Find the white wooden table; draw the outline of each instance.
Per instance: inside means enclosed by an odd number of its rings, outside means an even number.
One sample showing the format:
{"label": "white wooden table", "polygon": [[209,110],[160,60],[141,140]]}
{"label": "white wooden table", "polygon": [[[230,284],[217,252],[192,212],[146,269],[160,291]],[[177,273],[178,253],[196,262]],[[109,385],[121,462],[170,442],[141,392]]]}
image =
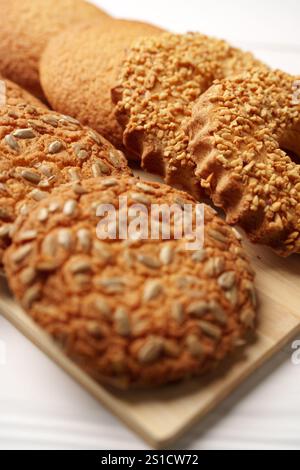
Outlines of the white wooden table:
{"label": "white wooden table", "polygon": [[[102,407],[0,316],[0,449],[146,449],[145,444]],[[298,0],[243,0],[172,0],[153,0],[147,3],[136,0],[101,0],[96,2],[116,16],[140,19],[154,22],[174,31],[196,30],[228,39],[237,46],[246,47],[272,66],[282,68],[291,73],[300,74],[300,4]],[[182,449],[300,449],[300,366],[292,363],[292,346],[287,344],[286,348],[248,380],[216,410],[178,442],[176,447]]]}

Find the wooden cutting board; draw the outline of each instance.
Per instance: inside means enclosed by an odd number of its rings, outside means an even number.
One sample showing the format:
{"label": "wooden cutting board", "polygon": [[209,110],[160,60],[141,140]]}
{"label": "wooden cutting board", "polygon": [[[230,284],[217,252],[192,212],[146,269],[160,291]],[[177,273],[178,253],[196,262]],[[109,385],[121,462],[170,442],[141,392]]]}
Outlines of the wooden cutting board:
{"label": "wooden cutting board", "polygon": [[24,312],[11,297],[4,279],[0,277],[0,313],[77,381],[107,408],[149,443],[152,447],[161,448],[168,446],[178,438],[191,426],[214,408],[244,380],[280,349],[300,331],[300,256],[295,256],[283,260],[266,248],[254,246],[246,241],[245,245],[257,275],[257,287],[260,305],[257,335],[246,349],[238,353],[224,364],[214,375],[204,379],[199,379],[183,384],[150,391],[118,392],[99,385],[84,373],[62,353],[48,336],[26,316]]}

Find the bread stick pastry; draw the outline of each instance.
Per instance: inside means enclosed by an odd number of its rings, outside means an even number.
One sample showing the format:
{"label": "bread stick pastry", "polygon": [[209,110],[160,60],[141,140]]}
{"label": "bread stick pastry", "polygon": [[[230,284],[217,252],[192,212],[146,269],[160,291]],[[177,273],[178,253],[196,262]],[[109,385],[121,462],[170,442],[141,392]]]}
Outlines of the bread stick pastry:
{"label": "bread stick pastry", "polygon": [[46,109],[47,107],[43,102],[22,88],[18,85],[11,81],[0,77],[0,106],[7,105],[15,105],[24,103],[31,104],[38,107]]}
{"label": "bread stick pastry", "polygon": [[93,130],[83,126],[73,118],[30,105],[22,104],[21,105],[0,107],[0,263],[3,255],[3,251],[9,244],[12,225],[18,214],[28,212],[28,205],[22,203],[27,196],[29,201],[34,202],[43,198],[58,185],[62,183],[72,181],[75,186],[80,179],[123,172],[131,175],[124,155]]}
{"label": "bread stick pastry", "polygon": [[197,99],[212,83],[216,79],[256,65],[263,65],[250,54],[232,47],[228,43],[196,33],[181,35],[167,33],[156,37],[137,40],[128,52],[119,76],[119,86],[113,90],[113,99],[116,104],[116,116],[124,131],[123,139],[126,148],[140,159],[144,169],[163,175],[168,183],[187,189],[197,196],[200,188],[194,177],[194,168],[188,148],[188,139],[185,132],[185,125],[190,117],[193,104]]}
{"label": "bread stick pastry", "polygon": [[29,90],[33,94],[43,98],[39,80],[38,66],[41,54],[49,39],[67,27],[82,21],[106,21],[110,17],[95,6],[82,0],[0,0],[0,73]]}
{"label": "bread stick pastry", "polygon": [[[205,206],[204,246],[192,251],[186,249],[186,238],[174,238],[174,224],[170,226],[170,239],[138,237],[133,230],[130,237],[101,238],[98,231],[100,221],[99,206],[110,204],[118,218],[121,212],[129,217],[137,204],[149,209],[156,203],[181,208],[188,204],[195,210],[196,203],[191,196],[167,186],[118,175],[114,177],[82,180],[78,192],[69,184],[63,185],[37,204],[26,217],[22,216],[13,235],[13,242],[5,255],[5,267],[11,289],[25,310],[55,341],[69,357],[96,380],[118,387],[151,387],[184,379],[211,371],[227,355],[243,344],[247,334],[255,325],[256,300],[254,286],[254,275],[236,234],[211,208]],[[121,206],[121,198],[127,198],[128,207]],[[145,220],[150,223],[150,209]]]}
{"label": "bread stick pastry", "polygon": [[116,146],[122,149],[122,131],[115,118],[111,98],[111,90],[116,84],[120,66],[124,57],[126,50],[137,37],[161,34],[162,30],[155,26],[146,23],[124,20],[116,20],[97,26],[86,25],[72,28],[53,39],[49,44],[42,58],[40,68],[41,80],[44,91],[53,108],[58,111],[72,115],[99,132]]}
{"label": "bread stick pastry", "polygon": [[255,70],[238,77],[218,81],[202,95],[193,110],[193,115],[189,125],[190,151],[196,168],[195,174],[202,187],[208,192],[216,206],[221,207],[225,210],[229,224],[239,224],[247,233],[253,242],[265,244],[273,248],[278,254],[285,256],[300,252],[300,169],[299,165],[300,145],[300,101],[295,95],[295,88],[300,79],[280,71],[269,71]]}

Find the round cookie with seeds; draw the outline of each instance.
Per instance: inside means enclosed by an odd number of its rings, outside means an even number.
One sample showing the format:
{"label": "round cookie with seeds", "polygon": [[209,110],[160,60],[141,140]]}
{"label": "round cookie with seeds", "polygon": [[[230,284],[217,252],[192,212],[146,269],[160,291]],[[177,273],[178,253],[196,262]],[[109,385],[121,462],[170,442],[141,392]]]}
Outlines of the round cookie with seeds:
{"label": "round cookie with seeds", "polygon": [[25,103],[29,104],[46,109],[48,107],[41,101],[22,88],[18,85],[11,81],[0,77],[0,106],[9,105],[16,105],[21,103]]}
{"label": "round cookie with seeds", "polygon": [[3,251],[9,243],[11,226],[20,210],[24,212],[27,207],[22,203],[27,196],[28,202],[40,200],[45,197],[54,187],[66,182],[73,181],[76,186],[79,179],[112,174],[120,172],[130,174],[124,155],[96,132],[80,124],[76,119],[30,105],[21,104],[16,106],[8,106],[0,107],[0,260],[2,259]]}
{"label": "round cookie with seeds", "polygon": [[97,7],[82,0],[8,0],[0,0],[0,74],[12,80],[39,97],[43,97],[43,93],[40,85],[38,68],[40,57],[50,38],[54,36],[69,26],[84,21],[92,21],[105,22],[110,20],[109,16]]}
{"label": "round cookie with seeds", "polygon": [[116,84],[120,66],[127,49],[137,37],[161,34],[162,30],[150,24],[135,21],[121,20],[98,25],[75,26],[52,39],[43,55],[40,66],[40,72],[42,85],[49,102],[55,110],[72,115],[84,123],[94,128],[117,147],[122,149],[122,131],[115,118],[111,98],[111,90]]}
{"label": "round cookie with seeds", "polygon": [[[119,387],[154,386],[181,380],[207,372],[221,362],[224,357],[243,344],[248,330],[254,328],[256,304],[253,273],[236,232],[220,219],[212,209],[205,205],[204,243],[191,247],[193,236],[201,226],[196,217],[196,203],[191,196],[167,186],[156,183],[146,183],[135,178],[116,176],[107,178],[82,180],[80,193],[69,184],[57,188],[49,197],[39,202],[26,217],[21,217],[13,234],[13,243],[5,254],[5,267],[11,289],[26,311],[45,331],[49,333],[66,354],[95,379]],[[195,232],[184,231],[181,238],[176,231],[184,210],[189,211]],[[151,211],[155,208],[173,208],[169,220]],[[152,239],[148,235],[146,226],[151,227]]]}
{"label": "round cookie with seeds", "polygon": [[241,76],[218,81],[201,97],[195,106],[189,127],[190,143],[190,150],[195,166],[195,173],[198,180],[212,198],[214,203],[225,210],[229,224],[239,224],[247,233],[252,241],[270,246],[280,255],[285,256],[300,252],[300,102],[295,93],[299,79],[280,71],[266,71],[258,70]]}
{"label": "round cookie with seeds", "polygon": [[196,100],[212,83],[216,79],[262,64],[250,54],[232,47],[228,43],[196,33],[181,35],[167,33],[156,37],[137,40],[128,52],[119,76],[119,86],[112,91],[112,96],[116,105],[116,117],[124,130],[123,141],[128,150],[139,158],[145,170],[163,175],[168,183],[187,189],[197,196],[200,189],[194,175],[194,166],[188,148],[188,140],[185,130],[186,123],[191,114],[192,106]]}

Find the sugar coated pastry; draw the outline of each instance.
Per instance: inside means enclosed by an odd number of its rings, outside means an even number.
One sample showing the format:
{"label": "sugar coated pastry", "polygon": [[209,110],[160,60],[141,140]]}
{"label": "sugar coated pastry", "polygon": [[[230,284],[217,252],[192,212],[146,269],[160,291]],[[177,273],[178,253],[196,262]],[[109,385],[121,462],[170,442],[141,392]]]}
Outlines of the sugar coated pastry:
{"label": "sugar coated pastry", "polygon": [[124,20],[117,20],[96,26],[86,25],[69,29],[52,40],[43,55],[40,68],[42,86],[47,97],[53,108],[61,112],[69,114],[95,129],[116,146],[122,149],[122,131],[115,118],[111,98],[111,90],[116,84],[120,65],[124,57],[126,50],[137,37],[149,35],[153,36],[163,32],[160,28],[146,23]]}
{"label": "sugar coated pastry", "polygon": [[226,42],[198,34],[175,35],[167,33],[156,37],[137,40],[129,51],[123,64],[119,78],[120,85],[113,92],[113,99],[116,104],[116,116],[124,131],[124,143],[128,150],[139,158],[146,170],[163,175],[168,183],[183,187],[197,194],[199,187],[193,175],[193,165],[188,148],[188,141],[184,128],[187,120],[190,116],[193,103],[216,79],[256,65],[263,65],[250,54],[232,47]]}
{"label": "sugar coated pastry", "polygon": [[108,15],[93,5],[82,0],[0,0],[0,73],[14,81],[38,96],[43,96],[39,81],[38,65],[41,54],[49,39],[67,27],[81,21],[94,21],[98,18],[99,22],[109,19]]}
{"label": "sugar coated pastry", "polygon": [[22,88],[18,85],[11,81],[0,77],[0,106],[7,105],[15,105],[23,103],[31,104],[35,106],[43,108],[48,108],[45,104],[37,98]]}
{"label": "sugar coated pastry", "polygon": [[[245,335],[255,324],[256,299],[253,281],[254,276],[236,233],[209,208],[205,206],[205,245],[193,251],[186,251],[186,239],[174,238],[174,224],[171,228],[169,239],[135,237],[133,231],[130,239],[106,239],[99,237],[97,229],[100,220],[98,210],[101,205],[109,203],[119,217],[121,211],[129,217],[136,204],[149,208],[153,204],[177,205],[188,204],[195,208],[195,202],[192,197],[168,186],[117,175],[105,178],[82,180],[76,191],[70,184],[63,185],[35,205],[28,215],[22,217],[13,235],[13,242],[5,254],[5,267],[11,289],[29,316],[49,334],[69,357],[96,380],[119,387],[155,386],[184,379],[210,371],[226,356],[244,343]],[[121,207],[120,197],[128,199],[127,208]],[[145,220],[150,221],[150,210]]]}
{"label": "sugar coated pastry", "polygon": [[282,256],[287,256],[293,253],[300,253],[300,168],[299,164],[300,146],[300,101],[293,98],[295,86],[299,79],[280,71],[255,70],[235,78],[230,78],[218,81],[201,97],[195,106],[189,128],[191,154],[196,167],[196,176],[201,185],[210,195],[215,204],[225,210],[228,223],[241,225],[254,242],[269,245]]}
{"label": "sugar coated pastry", "polygon": [[23,202],[26,197],[32,201],[37,201],[45,197],[56,186],[62,183],[72,181],[76,189],[79,179],[95,176],[108,175],[119,172],[130,174],[124,155],[93,130],[83,126],[73,118],[29,105],[21,105],[0,107],[0,264],[3,256],[3,251],[9,244],[12,226],[19,212],[25,213],[29,210]]}

